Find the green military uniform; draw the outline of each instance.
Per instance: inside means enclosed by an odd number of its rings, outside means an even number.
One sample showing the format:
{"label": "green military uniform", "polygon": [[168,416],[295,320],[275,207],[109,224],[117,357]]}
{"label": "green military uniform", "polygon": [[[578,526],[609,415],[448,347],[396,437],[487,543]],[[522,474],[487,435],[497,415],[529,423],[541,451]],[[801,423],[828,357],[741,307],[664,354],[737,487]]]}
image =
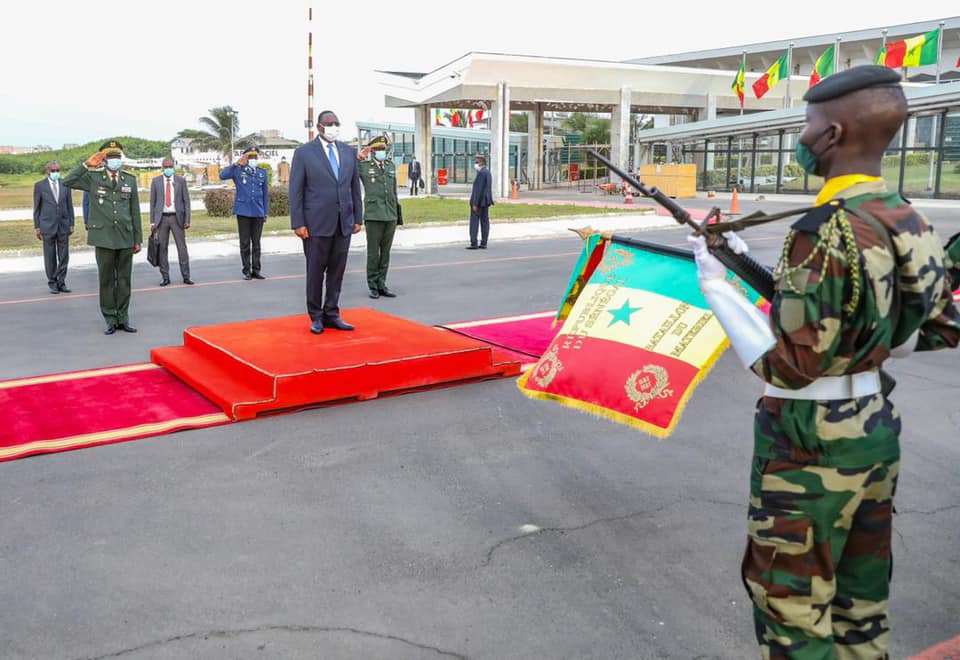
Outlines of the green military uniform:
{"label": "green military uniform", "polygon": [[[364,189],[364,224],[367,242],[367,281],[372,296],[375,291],[381,293],[388,290],[386,286],[386,279],[392,244],[398,222],[398,209],[396,168],[392,160],[377,161],[374,159],[361,161],[358,165],[359,173]],[[386,139],[381,137],[373,140],[367,146],[373,148],[386,146]]]}
{"label": "green military uniform", "polygon": [[[893,351],[936,350],[960,343],[960,313],[954,305],[942,242],[924,217],[878,177],[851,173],[828,180],[815,208],[793,224],[774,275],[777,285],[769,316],[776,344],[751,366],[768,385],[756,408],[748,522],[748,543],[742,567],[743,581],[753,601],[757,637],[766,660],[886,659],[890,626],[887,614],[892,561],[891,544],[893,500],[899,469],[901,419],[885,388],[878,387],[878,370]],[[899,74],[868,66],[836,75],[831,87],[806,93],[805,100],[822,103],[871,84],[897,85]],[[832,391],[823,385],[850,383],[850,390]]]}
{"label": "green military uniform", "polygon": [[[107,167],[89,168],[82,162],[64,177],[63,184],[70,188],[87,192],[89,197],[89,216],[84,218],[87,231],[87,244],[95,247],[99,278],[100,305],[103,316],[108,326],[120,326],[128,323],[128,311],[131,293],[131,282],[134,247],[142,244],[142,233],[140,207],[136,178],[130,173],[121,170],[113,174]],[[108,149],[111,144],[118,146],[116,142],[110,141],[100,149]]]}

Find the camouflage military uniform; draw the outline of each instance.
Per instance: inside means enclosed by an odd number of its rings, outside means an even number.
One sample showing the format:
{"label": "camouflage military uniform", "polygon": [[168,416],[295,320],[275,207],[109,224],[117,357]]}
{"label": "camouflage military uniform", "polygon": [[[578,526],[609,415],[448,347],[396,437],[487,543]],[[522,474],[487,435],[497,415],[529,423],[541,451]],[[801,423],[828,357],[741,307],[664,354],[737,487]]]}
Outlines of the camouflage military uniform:
{"label": "camouflage military uniform", "polygon": [[954,290],[960,289],[960,232],[951,238],[945,248],[945,266],[951,279],[951,284]]}
{"label": "camouflage military uniform", "polygon": [[[755,444],[748,523],[748,545],[742,568],[743,581],[753,601],[757,636],[765,659],[884,658],[888,640],[887,600],[892,569],[891,546],[892,502],[898,475],[900,416],[883,392],[858,398],[826,401],[764,397],[758,403],[755,418]],[[786,389],[799,389],[824,376],[839,376],[877,369],[897,346],[919,330],[917,351],[956,346],[960,337],[960,315],[953,303],[941,243],[923,217],[881,181],[856,184],[835,196],[844,201],[820,206],[794,224],[776,273],[777,291],[770,314],[777,345],[753,365],[753,370],[769,384]],[[855,212],[871,215],[888,229],[896,255],[891,255],[880,235]],[[894,318],[893,284],[900,283],[899,314]]]}

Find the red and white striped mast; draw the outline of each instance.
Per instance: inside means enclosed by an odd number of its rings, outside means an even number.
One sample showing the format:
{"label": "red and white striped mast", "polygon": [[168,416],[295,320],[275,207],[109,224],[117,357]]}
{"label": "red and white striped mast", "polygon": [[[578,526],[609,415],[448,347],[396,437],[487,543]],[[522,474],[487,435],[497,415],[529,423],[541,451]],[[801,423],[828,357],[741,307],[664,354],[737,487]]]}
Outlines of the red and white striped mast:
{"label": "red and white striped mast", "polygon": [[314,129],[315,125],[314,118],[314,80],[313,69],[312,46],[312,6],[308,8],[308,69],[307,92],[307,118],[308,138],[311,142],[314,138]]}

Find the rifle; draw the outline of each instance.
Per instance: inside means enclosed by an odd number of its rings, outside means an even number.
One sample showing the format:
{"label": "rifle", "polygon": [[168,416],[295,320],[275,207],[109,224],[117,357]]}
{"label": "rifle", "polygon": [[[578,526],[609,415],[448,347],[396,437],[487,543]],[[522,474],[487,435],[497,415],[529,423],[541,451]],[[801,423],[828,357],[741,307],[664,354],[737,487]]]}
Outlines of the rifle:
{"label": "rifle", "polygon": [[725,266],[740,277],[768,301],[773,299],[775,287],[771,269],[755,260],[747,254],[739,255],[729,248],[722,236],[717,233],[708,232],[707,228],[713,218],[720,218],[721,211],[718,206],[712,208],[702,223],[695,222],[687,211],[656,187],[648,188],[640,181],[628,175],[606,158],[594,150],[588,152],[646,197],[652,199],[670,213],[679,224],[690,226],[696,235],[706,235],[708,249]]}

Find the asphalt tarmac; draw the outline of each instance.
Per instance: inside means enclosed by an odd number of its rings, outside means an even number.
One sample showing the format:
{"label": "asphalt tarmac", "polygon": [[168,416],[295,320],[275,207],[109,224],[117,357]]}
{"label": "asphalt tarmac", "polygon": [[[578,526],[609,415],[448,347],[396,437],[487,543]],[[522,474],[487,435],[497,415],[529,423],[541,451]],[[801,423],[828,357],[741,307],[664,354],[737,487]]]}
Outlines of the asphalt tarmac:
{"label": "asphalt tarmac", "polygon": [[[0,658],[420,659],[757,658],[750,607],[738,574],[744,546],[753,406],[761,386],[728,352],[693,397],[675,435],[663,442],[605,420],[520,396],[512,380],[493,381],[328,408],[0,464]],[[264,263],[265,281],[242,282],[238,258],[197,261],[191,265],[196,286],[157,287],[157,272],[142,264],[135,269],[131,321],[141,332],[103,337],[93,268],[70,273],[71,295],[49,296],[42,273],[7,275],[0,282],[0,379],[146,361],[151,347],[178,343],[186,326],[303,313],[303,257],[271,255]],[[900,659],[960,633],[960,443],[960,352],[940,352],[890,364],[900,383],[894,397],[903,417],[903,456],[895,519],[892,654]],[[430,324],[555,309],[580,246],[577,238],[497,242],[495,224],[489,251],[464,251],[460,245],[394,252],[389,284],[400,298],[368,300],[361,253],[351,254],[341,307],[368,306]],[[757,258],[774,262],[786,225],[745,234]],[[960,229],[950,211],[927,211],[945,237]],[[644,232],[642,238],[683,246],[683,231]],[[121,392],[104,391],[99,401],[104,415]],[[50,412],[89,402],[50,401]]]}

